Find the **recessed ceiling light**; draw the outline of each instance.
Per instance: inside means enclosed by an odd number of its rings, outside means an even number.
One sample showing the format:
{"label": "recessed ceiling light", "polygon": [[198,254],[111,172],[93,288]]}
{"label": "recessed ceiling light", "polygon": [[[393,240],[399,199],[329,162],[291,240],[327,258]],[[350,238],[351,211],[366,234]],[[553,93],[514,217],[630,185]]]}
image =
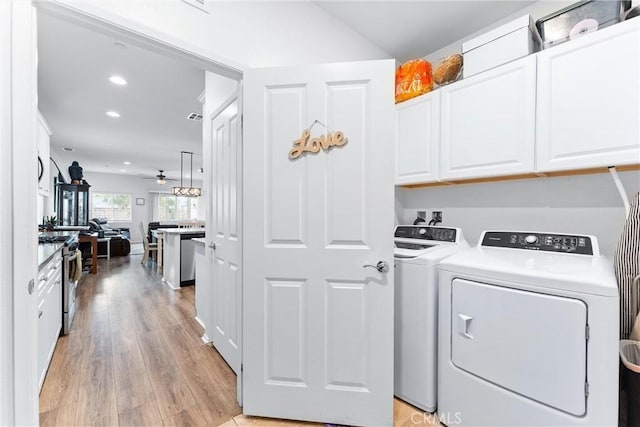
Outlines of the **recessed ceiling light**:
{"label": "recessed ceiling light", "polygon": [[120,116],[120,114],[114,111],[108,111],[107,110],[106,115],[113,118],[119,118]]}
{"label": "recessed ceiling light", "polygon": [[123,86],[127,84],[127,82],[123,77],[116,75],[114,75],[109,77],[109,81],[116,85]]}
{"label": "recessed ceiling light", "polygon": [[74,148],[69,147],[65,147],[64,146],[63,151],[69,152],[73,152],[74,150]]}
{"label": "recessed ceiling light", "polygon": [[127,46],[123,43],[119,42],[115,42],[114,45],[116,47],[120,49],[127,49]]}
{"label": "recessed ceiling light", "polygon": [[123,164],[126,165],[131,165],[131,162],[127,161],[124,161]]}

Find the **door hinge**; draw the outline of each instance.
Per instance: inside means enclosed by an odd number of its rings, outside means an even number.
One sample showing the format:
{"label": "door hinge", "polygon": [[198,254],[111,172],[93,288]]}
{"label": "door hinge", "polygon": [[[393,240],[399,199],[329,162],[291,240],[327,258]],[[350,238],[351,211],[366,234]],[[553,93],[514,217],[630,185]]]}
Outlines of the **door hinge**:
{"label": "door hinge", "polygon": [[241,114],[240,121],[241,127],[241,131],[243,131],[244,116],[242,115]]}
{"label": "door hinge", "polygon": [[241,364],[240,371],[242,374],[243,372],[243,364]]}
{"label": "door hinge", "polygon": [[585,382],[585,397],[588,397],[589,393],[589,383],[587,382]]}
{"label": "door hinge", "polygon": [[35,283],[34,279],[31,279],[28,284],[28,294],[31,295],[32,295],[35,289]]}
{"label": "door hinge", "polygon": [[586,341],[589,341],[590,337],[590,328],[588,324],[587,323],[585,330],[585,337]]}

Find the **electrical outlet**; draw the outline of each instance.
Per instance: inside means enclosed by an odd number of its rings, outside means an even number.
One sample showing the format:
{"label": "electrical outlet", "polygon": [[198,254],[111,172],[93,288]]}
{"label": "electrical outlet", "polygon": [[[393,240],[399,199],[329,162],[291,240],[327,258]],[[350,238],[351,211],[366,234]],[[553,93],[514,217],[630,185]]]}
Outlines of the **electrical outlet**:
{"label": "electrical outlet", "polygon": [[418,210],[417,213],[417,218],[421,218],[422,219],[426,222],[427,214],[426,215],[426,210]]}
{"label": "electrical outlet", "polygon": [[442,211],[432,211],[432,221],[436,222],[437,223],[442,222]]}

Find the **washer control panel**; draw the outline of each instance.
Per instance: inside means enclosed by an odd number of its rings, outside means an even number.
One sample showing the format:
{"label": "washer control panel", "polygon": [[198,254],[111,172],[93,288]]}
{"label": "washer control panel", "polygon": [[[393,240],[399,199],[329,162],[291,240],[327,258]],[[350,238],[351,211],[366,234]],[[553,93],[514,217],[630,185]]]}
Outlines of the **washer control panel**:
{"label": "washer control panel", "polygon": [[481,245],[483,246],[535,250],[551,252],[556,252],[589,255],[593,255],[593,245],[590,236],[539,233],[535,232],[506,232],[486,231]]}
{"label": "washer control panel", "polygon": [[395,238],[413,239],[428,240],[448,242],[456,242],[457,233],[457,229],[453,228],[426,226],[397,226],[394,235]]}

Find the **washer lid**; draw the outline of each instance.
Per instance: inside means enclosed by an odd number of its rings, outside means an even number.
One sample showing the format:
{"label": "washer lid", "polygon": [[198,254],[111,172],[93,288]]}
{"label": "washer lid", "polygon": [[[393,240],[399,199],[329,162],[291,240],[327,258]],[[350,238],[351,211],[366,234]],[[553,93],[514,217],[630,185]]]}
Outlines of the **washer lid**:
{"label": "washer lid", "polygon": [[498,280],[527,284],[541,289],[560,290],[571,292],[617,297],[618,293],[617,284],[611,263],[606,258],[572,254],[479,246],[461,251],[441,261],[439,268],[444,271],[469,274],[479,277],[488,277]]}

